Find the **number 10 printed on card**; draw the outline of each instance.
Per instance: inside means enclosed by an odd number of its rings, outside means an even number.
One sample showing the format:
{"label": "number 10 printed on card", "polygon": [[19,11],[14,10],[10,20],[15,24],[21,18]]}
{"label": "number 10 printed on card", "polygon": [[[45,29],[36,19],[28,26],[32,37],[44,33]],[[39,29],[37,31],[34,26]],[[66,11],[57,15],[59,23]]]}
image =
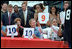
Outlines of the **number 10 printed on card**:
{"label": "number 10 printed on card", "polygon": [[23,34],[24,36],[24,38],[34,38],[32,36],[34,33],[34,28],[24,28]]}
{"label": "number 10 printed on card", "polygon": [[13,32],[14,36],[15,36],[19,35],[18,34],[17,30],[16,32],[17,26],[18,25],[11,25],[7,26],[7,36],[11,36]]}

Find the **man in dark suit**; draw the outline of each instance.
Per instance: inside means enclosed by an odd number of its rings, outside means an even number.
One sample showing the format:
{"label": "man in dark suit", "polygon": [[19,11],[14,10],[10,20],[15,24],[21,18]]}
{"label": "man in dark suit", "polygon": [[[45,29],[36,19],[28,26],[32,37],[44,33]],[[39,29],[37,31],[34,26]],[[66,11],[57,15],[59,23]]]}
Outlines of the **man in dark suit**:
{"label": "man in dark suit", "polygon": [[8,12],[2,14],[2,21],[4,26],[11,25],[11,21],[12,9],[12,5],[10,5],[12,4],[8,5]]}
{"label": "man in dark suit", "polygon": [[4,3],[0,6],[2,7],[1,10],[1,21],[2,19],[2,14],[7,12],[7,5],[8,7],[7,3]]}
{"label": "man in dark suit", "polygon": [[33,18],[34,18],[34,16],[33,12],[32,12],[28,9],[26,4],[24,3],[22,3],[22,10],[19,11],[21,20],[22,20],[21,23],[23,27],[30,27],[29,22],[30,19]]}
{"label": "man in dark suit", "polygon": [[69,9],[69,2],[67,0],[65,3],[64,1],[64,6],[65,18],[64,27],[64,31],[63,35],[64,37],[64,41],[67,41],[65,43],[69,42],[68,43],[70,48],[71,48],[71,9]]}

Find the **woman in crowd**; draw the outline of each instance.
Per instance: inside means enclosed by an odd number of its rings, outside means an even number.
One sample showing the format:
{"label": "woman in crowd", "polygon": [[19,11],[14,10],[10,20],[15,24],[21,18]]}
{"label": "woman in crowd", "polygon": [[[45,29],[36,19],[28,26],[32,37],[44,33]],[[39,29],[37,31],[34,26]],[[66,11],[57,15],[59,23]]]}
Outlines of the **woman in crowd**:
{"label": "woman in crowd", "polygon": [[59,14],[58,15],[56,6],[53,6],[49,9],[52,9],[50,11],[49,20],[47,24],[49,25],[47,26],[51,26],[51,22],[53,21],[50,21],[54,18],[57,19],[58,26],[61,24]]}
{"label": "woman in crowd", "polygon": [[17,5],[14,5],[14,13],[12,15],[12,20],[11,21],[13,25],[14,23],[14,19],[15,19],[20,17],[18,7]]}
{"label": "woman in crowd", "polygon": [[14,21],[15,24],[17,24],[18,28],[17,27],[18,36],[22,37],[23,33],[23,28],[25,28],[21,26],[21,19],[20,18],[16,18]]}
{"label": "woman in crowd", "polygon": [[[43,13],[43,12],[45,8],[44,9],[43,4],[39,3],[41,4],[36,4],[34,7],[35,11],[34,18],[36,21],[37,23],[38,19],[38,13]],[[46,24],[40,24],[42,28],[46,28]]]}
{"label": "woman in crowd", "polygon": [[35,12],[34,17],[37,22],[38,19],[38,13],[43,12],[44,11],[43,6],[42,4],[37,4],[34,6]]}
{"label": "woman in crowd", "polygon": [[51,25],[52,23],[51,28],[52,29],[51,36],[53,31],[55,33],[53,33],[55,38],[60,39],[56,37],[62,36],[61,25],[58,27],[57,19],[53,18],[55,19],[52,19],[52,21]]}
{"label": "woman in crowd", "polygon": [[[53,24],[49,27],[42,30],[43,33],[47,33],[49,39],[50,38],[55,38],[59,39],[60,36],[62,36],[61,28],[61,24],[58,28],[57,24],[58,26],[57,19],[54,18],[51,20],[51,24]],[[51,36],[54,35],[53,37]]]}

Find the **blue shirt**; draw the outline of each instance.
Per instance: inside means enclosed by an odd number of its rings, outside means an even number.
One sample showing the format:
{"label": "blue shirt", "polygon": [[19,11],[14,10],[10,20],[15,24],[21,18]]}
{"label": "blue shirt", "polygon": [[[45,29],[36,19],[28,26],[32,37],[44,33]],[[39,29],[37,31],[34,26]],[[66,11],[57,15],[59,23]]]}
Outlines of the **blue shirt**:
{"label": "blue shirt", "polygon": [[36,28],[35,26],[34,33],[35,35],[40,38],[40,33],[37,26]]}
{"label": "blue shirt", "polygon": [[[6,27],[4,26],[3,25],[1,29],[5,32],[6,31]],[[1,32],[1,37],[5,37],[4,36]]]}

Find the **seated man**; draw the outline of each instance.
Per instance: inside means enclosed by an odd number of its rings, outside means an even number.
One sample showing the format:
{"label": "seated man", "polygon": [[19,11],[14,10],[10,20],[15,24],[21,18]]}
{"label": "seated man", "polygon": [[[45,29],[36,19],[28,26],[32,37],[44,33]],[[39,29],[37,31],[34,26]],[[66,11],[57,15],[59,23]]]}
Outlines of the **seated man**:
{"label": "seated man", "polygon": [[[36,38],[40,38],[41,34],[40,36],[41,30],[41,28],[39,24],[38,27],[36,27],[36,23],[35,18],[34,20],[33,18],[29,20],[29,25],[30,23],[31,28],[34,28],[34,33],[33,37]],[[39,23],[38,21],[37,24]]]}
{"label": "seated man", "polygon": [[2,20],[1,23],[1,37],[5,37],[6,36],[6,32],[4,31],[6,31],[6,27],[4,26],[3,25]]}

